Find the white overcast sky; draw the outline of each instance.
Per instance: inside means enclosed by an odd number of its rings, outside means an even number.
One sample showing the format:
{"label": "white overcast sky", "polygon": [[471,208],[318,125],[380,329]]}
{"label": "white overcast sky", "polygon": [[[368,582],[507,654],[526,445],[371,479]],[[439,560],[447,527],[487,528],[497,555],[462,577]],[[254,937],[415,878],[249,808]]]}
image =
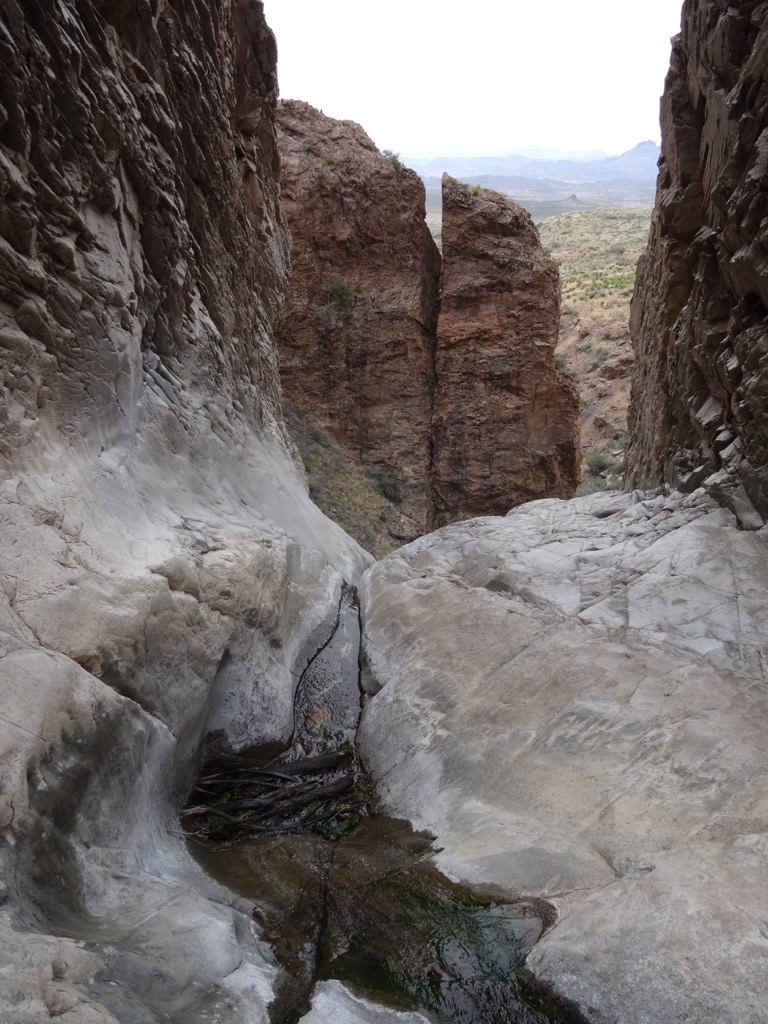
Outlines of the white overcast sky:
{"label": "white overcast sky", "polygon": [[414,156],[424,153],[489,155],[528,145],[622,152],[647,139],[659,140],[658,106],[670,55],[670,38],[679,31],[682,0],[385,0],[265,0],[266,18],[277,36],[280,91],[284,98],[305,99],[331,116],[359,121],[378,146]]}

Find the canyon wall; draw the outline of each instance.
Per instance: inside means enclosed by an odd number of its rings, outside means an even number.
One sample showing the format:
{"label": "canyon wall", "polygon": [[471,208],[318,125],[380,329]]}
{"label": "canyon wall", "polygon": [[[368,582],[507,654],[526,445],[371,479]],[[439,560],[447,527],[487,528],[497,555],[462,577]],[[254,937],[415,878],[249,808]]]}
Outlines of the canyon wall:
{"label": "canyon wall", "polygon": [[51,6],[0,0],[0,474],[0,860],[0,1021],[16,1024],[59,1015],[96,1022],[160,1019],[264,1021],[277,972],[244,903],[206,879],[187,855],[176,816],[202,756],[265,749],[287,741],[293,729],[292,698],[300,673],[331,631],[344,579],[354,580],[369,559],[312,505],[283,434],[271,324],[285,288],[289,246],[277,183],[275,44],[259,2],[188,0],[66,0]]}
{"label": "canyon wall", "polygon": [[276,327],[284,393],[308,419],[326,428],[337,440],[360,457],[414,524],[414,533],[476,515],[504,512],[517,503],[545,496],[571,497],[579,480],[580,422],[578,395],[570,379],[553,367],[559,324],[559,280],[556,264],[544,254],[529,214],[500,194],[472,189],[448,178],[443,189],[443,263],[424,222],[424,188],[419,178],[394,158],[381,154],[358,124],[330,119],[304,102],[283,101],[278,110],[282,192],[293,242],[293,266],[288,300]]}
{"label": "canyon wall", "polygon": [[662,153],[656,202],[647,252],[640,262],[632,307],[631,330],[636,353],[629,421],[630,437],[626,458],[628,486],[655,486],[665,481],[690,491],[703,483],[737,514],[743,527],[758,528],[768,515],[768,218],[768,24],[766,3],[725,4],[714,0],[688,0],[683,8],[682,31],[675,41],[662,104]]}
{"label": "canyon wall", "polygon": [[381,153],[357,123],[330,119],[305,102],[281,101],[277,115],[282,195],[293,241],[293,263],[288,300],[276,326],[283,393],[311,420],[328,429],[338,441],[361,458],[423,532],[427,514],[435,330],[439,297],[440,255],[425,222],[425,189],[417,174]]}
{"label": "canyon wall", "polygon": [[557,266],[544,252],[528,211],[498,193],[469,186],[443,175],[443,259],[442,292],[435,365],[436,377],[433,429],[432,526],[480,515],[502,514],[522,502],[544,497],[571,497],[578,483],[580,463],[580,414],[578,392],[573,382],[553,365],[560,320],[560,287]]}

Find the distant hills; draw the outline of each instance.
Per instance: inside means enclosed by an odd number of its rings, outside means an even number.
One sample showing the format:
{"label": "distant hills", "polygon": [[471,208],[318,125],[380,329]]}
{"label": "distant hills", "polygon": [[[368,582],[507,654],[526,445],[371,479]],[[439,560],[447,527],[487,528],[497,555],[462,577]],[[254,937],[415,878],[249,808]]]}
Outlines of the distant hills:
{"label": "distant hills", "polygon": [[526,152],[511,153],[505,156],[441,157],[424,160],[403,158],[424,180],[427,193],[427,219],[433,231],[438,232],[441,174],[446,172],[460,180],[505,193],[528,209],[537,221],[555,214],[580,209],[608,207],[648,207],[653,206],[660,146],[647,140],[618,156],[591,158],[589,154],[570,154],[563,159],[556,150],[538,150],[530,146]]}
{"label": "distant hills", "polygon": [[553,150],[537,150],[531,147],[526,151],[532,155],[517,152],[505,156],[445,157],[412,160],[405,157],[405,162],[424,178],[440,176],[444,171],[462,180],[483,175],[541,180],[546,179],[569,183],[576,183],[615,180],[643,182],[655,184],[660,147],[651,141],[645,141],[619,156],[592,158],[579,153],[574,160],[542,155],[557,153]]}

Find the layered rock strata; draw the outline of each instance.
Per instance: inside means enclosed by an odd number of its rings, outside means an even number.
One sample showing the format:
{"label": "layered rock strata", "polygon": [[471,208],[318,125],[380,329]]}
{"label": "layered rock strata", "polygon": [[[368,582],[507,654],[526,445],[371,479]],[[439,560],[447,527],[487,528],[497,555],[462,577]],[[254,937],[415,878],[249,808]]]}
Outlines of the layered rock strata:
{"label": "layered rock strata", "polygon": [[768,699],[764,687],[764,597],[768,581],[768,551],[763,534],[741,532],[732,516],[700,490],[688,496],[612,494],[528,503],[503,518],[483,518],[446,527],[386,557],[365,574],[361,591],[366,688],[373,695],[365,706],[357,744],[376,778],[385,810],[439,836],[438,866],[452,877],[546,898],[558,908],[559,920],[528,957],[528,966],[559,995],[575,1003],[587,1020],[607,1024],[747,1024],[763,1022],[768,989],[764,955],[768,897],[765,886]]}
{"label": "layered rock strata", "polygon": [[292,732],[292,697],[300,672],[332,630],[342,585],[367,563],[367,557],[311,504],[286,444],[279,413],[279,383],[270,326],[286,282],[288,239],[278,199],[273,111],[276,102],[275,45],[259,2],[186,0],[39,5],[0,0],[0,417],[2,421],[0,503],[0,859],[0,1021],[18,1024],[57,1017],[92,1022],[160,1019],[266,1021],[275,968],[244,903],[206,879],[186,854],[175,816],[203,752],[225,754],[285,742]]}
{"label": "layered rock strata", "polygon": [[417,174],[381,152],[357,123],[330,119],[305,102],[283,100],[278,109],[277,124],[281,158],[282,196],[293,241],[293,266],[287,303],[276,325],[283,388],[286,397],[361,459],[381,481],[384,489],[423,532],[427,511],[435,331],[439,293],[440,255],[425,223],[425,189]]}
{"label": "layered rock strata", "polygon": [[749,2],[728,5],[712,0],[687,0],[683,8],[682,33],[674,40],[671,65],[662,102],[662,154],[656,203],[647,253],[640,262],[632,309],[632,334],[637,356],[633,375],[627,467],[630,486],[656,485],[665,480],[691,490],[706,480],[709,489],[734,510],[743,526],[758,527],[768,515],[768,424],[765,413],[768,394],[768,122],[768,23],[765,3]]}
{"label": "layered rock strata", "polygon": [[435,365],[436,381],[432,435],[432,526],[478,515],[503,513],[515,505],[540,497],[572,497],[580,477],[580,414],[578,392],[573,382],[553,365],[560,317],[560,289],[557,265],[544,252],[529,213],[501,194],[466,185],[443,175],[443,259],[442,292]]}

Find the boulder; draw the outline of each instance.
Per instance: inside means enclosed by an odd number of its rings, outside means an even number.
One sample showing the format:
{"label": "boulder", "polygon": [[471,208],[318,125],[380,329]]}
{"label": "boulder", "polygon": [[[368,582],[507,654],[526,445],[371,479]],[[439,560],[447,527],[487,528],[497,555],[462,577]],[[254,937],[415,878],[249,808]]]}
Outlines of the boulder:
{"label": "boulder", "polygon": [[768,994],[765,966],[767,897],[762,882],[768,838],[764,781],[768,773],[764,740],[768,711],[764,688],[764,602],[768,565],[764,533],[740,532],[732,516],[700,490],[688,496],[606,493],[565,501],[538,501],[519,507],[504,518],[485,517],[446,527],[386,557],[366,573],[362,586],[366,703],[359,736],[361,753],[377,780],[384,809],[437,836],[438,866],[452,877],[552,902],[559,918],[527,959],[537,978],[600,1024],[673,1024],[687,1018],[701,1024],[759,1024]]}

